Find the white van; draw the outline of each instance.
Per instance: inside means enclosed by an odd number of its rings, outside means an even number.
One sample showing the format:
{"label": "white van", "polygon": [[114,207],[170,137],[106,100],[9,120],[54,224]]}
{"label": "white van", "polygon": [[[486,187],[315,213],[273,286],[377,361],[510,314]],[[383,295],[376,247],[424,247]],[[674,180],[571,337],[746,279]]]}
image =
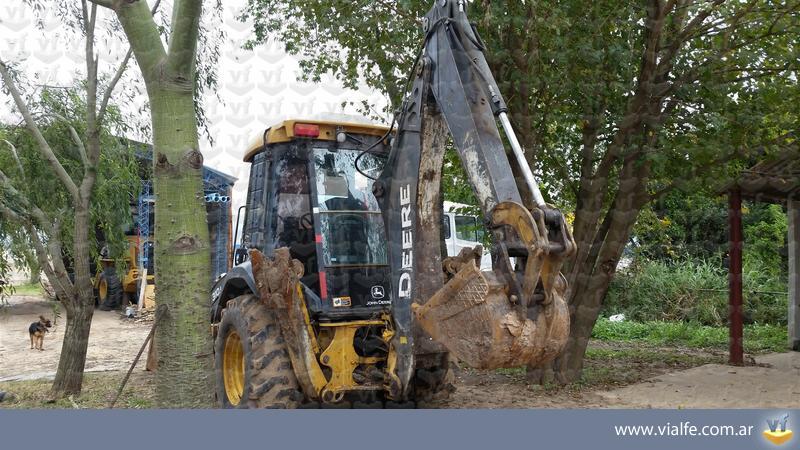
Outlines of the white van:
{"label": "white van", "polygon": [[445,201],[443,207],[443,232],[447,248],[447,256],[457,256],[463,248],[467,247],[472,248],[478,245],[484,245],[484,253],[481,260],[480,270],[492,270],[491,257],[489,250],[483,242],[484,227],[481,221],[476,217],[463,212],[463,208],[469,208],[469,205]]}

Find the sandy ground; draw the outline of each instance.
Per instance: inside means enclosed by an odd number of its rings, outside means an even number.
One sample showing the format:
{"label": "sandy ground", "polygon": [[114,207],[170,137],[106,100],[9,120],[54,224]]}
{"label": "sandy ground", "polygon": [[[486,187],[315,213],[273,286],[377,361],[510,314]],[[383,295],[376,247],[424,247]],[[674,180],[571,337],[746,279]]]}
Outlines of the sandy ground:
{"label": "sandy ground", "polygon": [[608,392],[599,393],[600,397],[614,404],[624,404],[631,407],[662,408],[800,408],[800,352],[763,355],[756,358],[757,366],[735,367],[716,364],[709,364],[677,372],[667,373],[643,382]]}
{"label": "sandy ground", "polygon": [[[615,406],[594,392],[563,389],[548,390],[538,386],[529,385],[521,376],[511,376],[487,372],[458,371],[456,377],[456,389],[447,400],[432,402],[429,406],[437,408],[488,409],[573,408],[607,408]],[[619,407],[626,406],[619,403]]]}
{"label": "sandy ground", "polygon": [[[456,391],[446,400],[435,401],[430,407],[449,408],[800,408],[800,352],[760,356],[756,358],[758,365],[741,367],[710,364],[678,371],[666,364],[638,368],[639,373],[647,380],[612,390],[595,390],[584,387],[547,389],[527,383],[522,374],[467,370],[456,370]],[[45,337],[44,351],[31,350],[27,330],[30,323],[37,320],[39,313],[52,318],[51,305],[38,297],[14,296],[7,307],[0,310],[0,382],[54,377],[57,366],[65,319],[63,315],[55,329]],[[88,372],[112,371],[121,373],[128,368],[149,331],[149,323],[137,323],[121,317],[119,312],[105,312],[97,310],[93,320],[86,365]],[[602,366],[613,369],[615,363],[610,361]],[[615,343],[600,343],[612,347]]]}
{"label": "sandy ground", "polygon": [[[0,309],[0,381],[9,381],[53,377],[57,368],[66,317],[63,309],[56,325],[44,338],[44,351],[31,350],[28,329],[31,323],[37,321],[40,314],[52,320],[53,314],[51,304],[37,297],[15,296],[10,299],[8,307]],[[149,331],[148,324],[135,324],[121,317],[120,312],[95,310],[89,342],[86,367],[87,372],[118,371],[127,369],[134,358]]]}

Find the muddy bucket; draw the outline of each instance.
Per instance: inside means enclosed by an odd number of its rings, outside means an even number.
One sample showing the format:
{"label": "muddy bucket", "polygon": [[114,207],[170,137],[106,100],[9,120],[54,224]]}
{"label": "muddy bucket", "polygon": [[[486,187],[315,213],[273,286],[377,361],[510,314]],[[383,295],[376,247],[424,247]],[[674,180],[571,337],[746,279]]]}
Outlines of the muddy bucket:
{"label": "muddy bucket", "polygon": [[474,368],[481,369],[491,369],[544,363],[556,357],[565,346],[569,333],[569,312],[563,296],[563,286],[552,289],[535,320],[528,319],[524,312],[510,302],[505,292],[505,286],[490,272],[481,272],[472,260],[463,265],[454,277],[423,305],[413,304],[413,310],[419,325],[436,341],[440,342],[459,360]]}

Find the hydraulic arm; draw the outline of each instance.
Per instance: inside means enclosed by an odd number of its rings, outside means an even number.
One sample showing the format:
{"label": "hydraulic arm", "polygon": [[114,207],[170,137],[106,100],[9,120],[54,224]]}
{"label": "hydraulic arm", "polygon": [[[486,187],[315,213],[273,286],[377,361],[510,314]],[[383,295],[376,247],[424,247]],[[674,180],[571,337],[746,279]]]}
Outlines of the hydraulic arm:
{"label": "hydraulic arm", "polygon": [[[576,247],[561,213],[545,203],[507,116],[507,107],[484,55],[485,47],[475,28],[468,21],[463,0],[438,0],[422,21],[425,37],[399,117],[397,132],[384,170],[372,189],[380,204],[387,232],[393,291],[392,315],[395,328],[391,343],[395,357],[395,391],[404,392],[413,373],[415,354],[434,353],[441,344],[457,358],[476,368],[510,367],[544,362],[555,357],[563,348],[569,333],[569,313],[564,297],[567,286],[560,270],[563,261]],[[441,173],[448,133],[457,150],[492,237],[493,272],[480,272],[474,264],[482,249],[443,260],[441,249]],[[511,170],[514,163],[526,189],[520,190]],[[498,121],[510,144],[510,160],[499,131]]]}

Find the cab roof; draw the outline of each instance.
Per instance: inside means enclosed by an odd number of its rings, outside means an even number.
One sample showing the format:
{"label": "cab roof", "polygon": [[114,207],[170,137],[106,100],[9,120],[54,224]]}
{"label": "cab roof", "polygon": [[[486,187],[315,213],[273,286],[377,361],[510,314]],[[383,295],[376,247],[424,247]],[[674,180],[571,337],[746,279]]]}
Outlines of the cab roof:
{"label": "cab roof", "polygon": [[[389,128],[385,126],[379,125],[330,120],[317,120],[289,119],[267,128],[266,144],[272,144],[290,142],[296,138],[295,133],[295,124],[302,124],[315,125],[319,126],[320,133],[318,137],[311,139],[332,141],[336,140],[336,131],[338,127],[342,127],[347,133],[362,135],[383,136]],[[244,162],[250,162],[255,154],[261,151],[264,145],[264,132],[261,132],[253,138],[245,153]]]}

